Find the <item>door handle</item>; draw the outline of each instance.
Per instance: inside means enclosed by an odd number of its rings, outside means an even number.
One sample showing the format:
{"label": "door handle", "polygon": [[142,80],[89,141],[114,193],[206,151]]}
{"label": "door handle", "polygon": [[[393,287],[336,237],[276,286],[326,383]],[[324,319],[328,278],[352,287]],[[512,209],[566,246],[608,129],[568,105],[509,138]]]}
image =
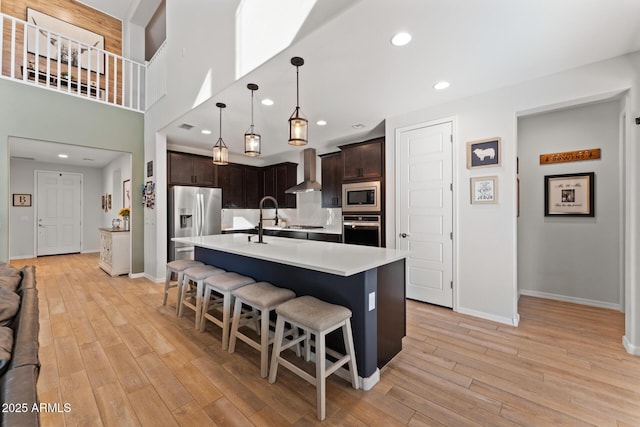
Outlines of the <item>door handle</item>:
{"label": "door handle", "polygon": [[409,234],[405,233],[401,233],[400,232],[399,237],[404,238],[410,237],[409,236]]}

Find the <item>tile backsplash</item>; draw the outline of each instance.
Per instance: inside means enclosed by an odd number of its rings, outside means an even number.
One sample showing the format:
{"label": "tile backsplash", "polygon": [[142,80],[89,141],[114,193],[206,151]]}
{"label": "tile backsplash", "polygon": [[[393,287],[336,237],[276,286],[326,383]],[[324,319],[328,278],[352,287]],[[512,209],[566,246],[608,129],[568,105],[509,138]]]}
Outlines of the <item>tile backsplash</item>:
{"label": "tile backsplash", "polygon": [[[342,217],[340,208],[321,208],[321,192],[315,192],[301,193],[297,194],[297,209],[279,209],[278,214],[280,221],[284,221],[287,225],[307,225],[322,226],[328,229],[333,230],[340,231],[342,226]],[[258,223],[259,219],[259,209],[222,209],[222,229],[246,229],[255,227]],[[275,214],[275,209],[263,209],[263,218],[273,218]],[[265,226],[273,225],[274,220],[264,221]]]}

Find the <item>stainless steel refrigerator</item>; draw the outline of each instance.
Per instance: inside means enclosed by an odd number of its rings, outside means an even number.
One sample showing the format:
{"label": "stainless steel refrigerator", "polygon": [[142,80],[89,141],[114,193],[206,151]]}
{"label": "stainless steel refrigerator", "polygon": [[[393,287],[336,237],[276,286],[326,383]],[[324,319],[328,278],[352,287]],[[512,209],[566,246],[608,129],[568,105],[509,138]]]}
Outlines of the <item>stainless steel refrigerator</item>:
{"label": "stainless steel refrigerator", "polygon": [[187,259],[194,259],[194,247],[183,243],[172,242],[173,237],[188,237],[208,235],[221,233],[221,220],[222,190],[218,188],[211,188],[184,186],[174,186],[169,188],[168,195],[168,260]]}

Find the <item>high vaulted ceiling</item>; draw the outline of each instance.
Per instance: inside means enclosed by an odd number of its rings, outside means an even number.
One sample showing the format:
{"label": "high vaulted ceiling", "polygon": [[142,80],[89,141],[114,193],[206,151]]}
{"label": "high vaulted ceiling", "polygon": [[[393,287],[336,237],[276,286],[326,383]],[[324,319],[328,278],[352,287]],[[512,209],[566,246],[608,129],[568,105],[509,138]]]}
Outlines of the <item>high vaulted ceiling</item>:
{"label": "high vaulted ceiling", "polygon": [[[465,0],[320,0],[294,43],[282,52],[164,129],[171,144],[209,150],[218,138],[218,112],[215,102],[225,102],[228,106],[223,115],[223,137],[232,153],[242,154],[242,137],[250,123],[250,93],[246,87],[247,83],[256,83],[261,87],[256,94],[255,115],[256,131],[262,134],[264,157],[289,151],[287,121],[295,106],[295,68],[289,63],[292,56],[302,56],[306,64],[300,68],[300,105],[310,124],[310,145],[322,152],[342,142],[357,141],[381,132],[385,118],[462,98],[632,52],[640,50],[640,0],[485,0],[481,1]],[[157,6],[161,0],[81,0],[86,4],[123,19],[145,15],[141,11]],[[409,31],[414,38],[406,47],[393,47],[390,38],[399,31]],[[441,80],[448,80],[452,87],[443,91],[435,91],[432,85]],[[275,104],[269,108],[258,103],[265,97],[273,99]],[[183,122],[196,126],[188,132],[178,127]],[[211,129],[212,135],[202,135],[200,129]],[[315,124],[320,119],[328,121],[322,128]],[[335,7],[343,9],[336,14]]]}
{"label": "high vaulted ceiling", "polygon": [[[541,0],[531,1],[497,0],[366,0],[350,3],[340,14],[297,40],[288,48],[211,99],[177,120],[165,130],[171,143],[209,149],[218,138],[218,112],[215,102],[224,102],[228,105],[223,115],[223,137],[232,153],[242,153],[242,137],[250,123],[250,95],[246,83],[257,83],[256,101],[268,96],[276,103],[270,107],[255,103],[256,131],[262,134],[264,156],[289,151],[287,121],[295,106],[295,68],[289,63],[292,56],[302,56],[306,64],[300,68],[300,105],[310,124],[309,145],[322,150],[342,142],[365,138],[388,117],[413,111],[628,53],[640,50],[640,0]],[[392,46],[389,39],[400,30],[412,33],[413,40],[405,47]],[[448,80],[452,87],[443,91],[435,91],[432,85],[441,80]],[[177,128],[181,123],[196,125],[190,132]],[[213,135],[201,135],[201,128],[212,129]],[[321,119],[328,122],[321,128],[315,122]],[[353,129],[358,124],[365,125],[360,129]]]}

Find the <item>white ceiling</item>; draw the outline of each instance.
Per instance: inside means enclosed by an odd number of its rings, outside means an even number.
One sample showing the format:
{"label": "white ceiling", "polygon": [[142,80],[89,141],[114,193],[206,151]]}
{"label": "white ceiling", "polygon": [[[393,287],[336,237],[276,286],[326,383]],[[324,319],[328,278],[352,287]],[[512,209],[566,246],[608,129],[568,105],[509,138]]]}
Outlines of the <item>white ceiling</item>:
{"label": "white ceiling", "polygon": [[[256,93],[256,101],[268,96],[276,102],[273,107],[265,107],[256,102],[256,131],[263,136],[263,154],[268,156],[289,151],[287,121],[295,106],[295,69],[290,63],[291,56],[302,56],[306,64],[300,68],[300,105],[310,124],[309,145],[323,152],[340,143],[365,139],[388,117],[443,103],[631,52],[640,50],[640,0],[542,0],[530,1],[498,0],[364,0],[350,3],[350,7],[317,28],[322,12],[311,16],[312,29],[303,27],[304,36],[287,49],[166,128],[169,143],[209,150],[218,138],[218,110],[214,103],[223,102],[228,105],[223,114],[223,138],[232,153],[242,153],[242,137],[250,123],[250,94],[246,83],[256,83],[261,87]],[[390,38],[398,31],[409,31],[414,38],[409,45],[400,48],[390,45]],[[435,91],[432,86],[440,80],[448,80],[452,86],[444,91]],[[190,132],[177,128],[182,122],[196,125]],[[314,123],[321,118],[329,124],[321,128]],[[214,133],[207,136],[200,133],[201,128],[211,129]],[[364,129],[353,129],[353,124],[364,124]]]}
{"label": "white ceiling", "polygon": [[[169,144],[186,146],[198,150],[209,150],[218,138],[218,110],[214,103],[223,102],[228,105],[223,114],[223,138],[232,153],[242,154],[242,138],[250,123],[250,94],[246,83],[256,83],[261,87],[256,93],[255,116],[256,130],[263,138],[263,157],[282,154],[296,149],[287,144],[288,132],[287,121],[295,106],[295,68],[289,63],[292,56],[302,56],[306,64],[300,68],[300,105],[310,124],[309,144],[321,153],[333,150],[338,143],[354,142],[382,134],[385,118],[470,96],[627,53],[640,50],[640,0],[482,0],[321,0],[314,9],[291,46],[201,105],[165,128]],[[161,0],[81,0],[86,4],[118,18],[144,25]],[[409,31],[414,38],[409,45],[400,48],[390,45],[390,38],[398,31]],[[435,91],[432,86],[439,80],[451,81],[451,87],[444,91]],[[259,102],[264,96],[275,100],[275,106],[264,107]],[[181,123],[196,125],[190,132],[177,128]],[[314,124],[321,118],[329,123],[324,128]],[[202,128],[212,129],[212,135],[201,135]],[[363,129],[353,129],[354,124],[363,124]]]}
{"label": "white ceiling", "polygon": [[[11,159],[19,159],[28,160],[46,163],[61,164],[74,166],[102,168],[114,160],[123,153],[118,151],[96,149],[80,146],[21,138],[9,137]],[[59,158],[57,154],[67,154],[67,158]]]}

